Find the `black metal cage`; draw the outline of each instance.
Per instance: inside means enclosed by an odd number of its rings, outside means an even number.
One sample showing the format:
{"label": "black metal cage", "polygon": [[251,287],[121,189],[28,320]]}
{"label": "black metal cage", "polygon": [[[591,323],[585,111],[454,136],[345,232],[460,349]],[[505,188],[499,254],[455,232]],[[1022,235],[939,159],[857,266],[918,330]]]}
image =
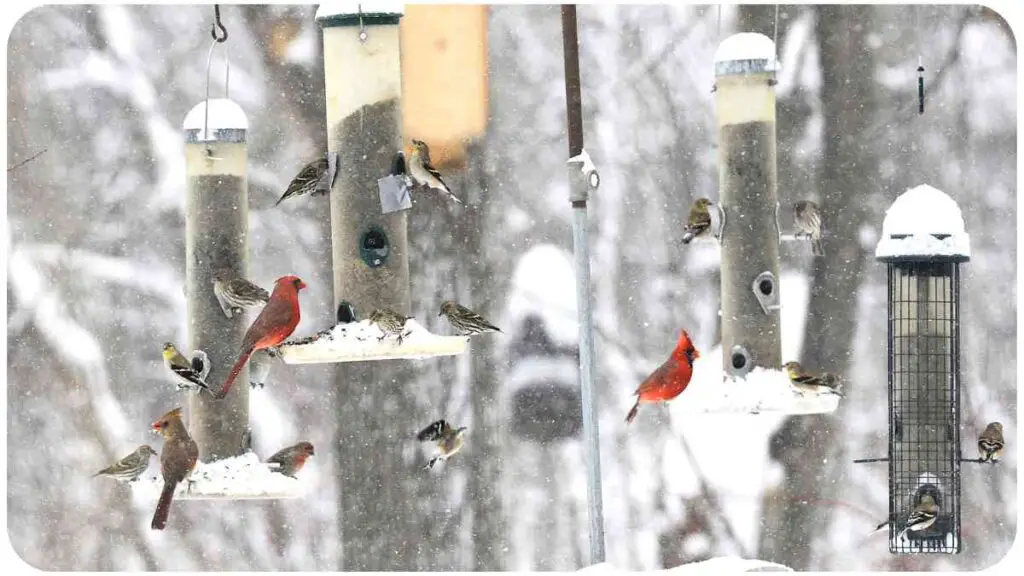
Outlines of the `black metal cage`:
{"label": "black metal cage", "polygon": [[[959,553],[961,545],[960,424],[960,367],[959,262],[953,259],[927,261],[888,261],[888,293],[889,507],[889,550],[893,553]],[[939,509],[934,522],[907,523],[925,495],[930,496]]]}

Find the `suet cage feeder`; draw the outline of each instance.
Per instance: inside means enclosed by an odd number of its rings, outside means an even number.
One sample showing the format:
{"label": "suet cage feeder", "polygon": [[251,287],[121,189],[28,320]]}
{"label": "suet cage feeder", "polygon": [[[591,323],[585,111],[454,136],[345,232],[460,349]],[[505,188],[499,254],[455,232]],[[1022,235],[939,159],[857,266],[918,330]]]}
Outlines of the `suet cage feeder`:
{"label": "suet cage feeder", "polygon": [[579,437],[582,429],[581,395],[578,384],[579,372],[578,352],[576,347],[560,346],[553,342],[540,316],[530,315],[523,318],[515,332],[509,350],[510,368],[505,386],[511,396],[511,432],[521,438],[542,444],[548,444],[561,440]]}
{"label": "suet cage feeder", "polygon": [[[876,249],[876,258],[887,265],[888,308],[889,504],[889,549],[892,554],[961,552],[960,354],[960,263],[969,261],[970,247],[960,208],[947,194],[924,184],[903,193],[886,212],[881,238]],[[924,493],[931,493],[941,510],[935,522],[925,530],[903,532],[907,517]]]}

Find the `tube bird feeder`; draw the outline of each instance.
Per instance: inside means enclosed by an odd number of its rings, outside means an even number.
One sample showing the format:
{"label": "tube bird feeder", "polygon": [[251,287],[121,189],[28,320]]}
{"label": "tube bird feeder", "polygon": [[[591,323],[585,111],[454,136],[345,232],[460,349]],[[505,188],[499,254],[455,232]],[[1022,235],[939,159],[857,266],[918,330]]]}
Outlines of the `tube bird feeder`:
{"label": "tube bird feeder", "polygon": [[[948,195],[926,184],[905,191],[887,210],[875,256],[887,265],[888,305],[889,501],[889,549],[891,553],[957,553],[961,552],[960,443],[960,263],[970,260],[970,245],[959,206]],[[908,516],[926,493],[940,506],[937,518],[929,527],[919,530],[905,530]]]}

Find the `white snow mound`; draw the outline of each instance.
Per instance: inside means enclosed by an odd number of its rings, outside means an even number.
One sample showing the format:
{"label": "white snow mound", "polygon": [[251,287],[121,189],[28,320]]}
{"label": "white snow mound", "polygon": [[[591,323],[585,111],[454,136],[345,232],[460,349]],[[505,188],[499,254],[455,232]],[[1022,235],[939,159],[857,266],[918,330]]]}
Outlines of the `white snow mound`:
{"label": "white snow mound", "polygon": [[[201,132],[204,126],[204,122],[208,122],[208,131],[227,129],[248,130],[248,122],[243,110],[238,104],[229,99],[218,98],[209,100],[209,113],[208,120],[205,116],[206,101],[201,102],[192,108],[183,122],[183,130],[197,130]],[[201,141],[209,140],[213,138],[200,138]]]}
{"label": "white snow mound", "polygon": [[832,413],[838,406],[840,397],[834,394],[802,395],[793,387],[787,374],[783,371],[756,367],[743,378],[734,378],[723,372],[720,359],[706,359],[702,356],[694,362],[694,373],[690,384],[680,396],[669,404],[670,410],[684,414],[708,413],[751,414],[770,413],[803,414]]}
{"label": "white snow mound", "polygon": [[345,1],[332,1],[320,3],[315,15],[316,20],[336,16],[355,15],[360,13],[367,14],[404,14],[404,2],[391,0],[364,0],[360,1],[349,0]]}
{"label": "white snow mound", "polygon": [[306,339],[282,344],[279,349],[283,362],[290,364],[344,362],[399,359],[419,359],[460,354],[465,351],[469,336],[441,336],[431,333],[414,319],[406,321],[404,338],[400,346],[395,336],[379,340],[383,334],[377,326],[368,320],[337,325]]}
{"label": "white snow mound", "polygon": [[901,194],[887,210],[882,227],[882,238],[876,246],[875,258],[948,256],[970,258],[970,244],[960,208],[954,200],[942,191],[928,185],[920,185]]}
{"label": "white snow mound", "polygon": [[726,38],[717,49],[714,56],[714,63],[742,60],[775,60],[775,44],[769,37],[759,33],[739,33]]}
{"label": "white snow mound", "polygon": [[[192,484],[189,489],[188,482],[179,483],[175,492],[175,499],[273,499],[296,498],[304,495],[305,485],[301,480],[273,472],[268,464],[262,462],[254,452],[248,452],[242,455],[209,463],[198,462],[191,476]],[[131,483],[134,493],[145,499],[156,502],[163,487],[163,481],[159,474],[159,465],[154,464],[135,482]],[[305,468],[297,473],[299,477],[308,472]]]}

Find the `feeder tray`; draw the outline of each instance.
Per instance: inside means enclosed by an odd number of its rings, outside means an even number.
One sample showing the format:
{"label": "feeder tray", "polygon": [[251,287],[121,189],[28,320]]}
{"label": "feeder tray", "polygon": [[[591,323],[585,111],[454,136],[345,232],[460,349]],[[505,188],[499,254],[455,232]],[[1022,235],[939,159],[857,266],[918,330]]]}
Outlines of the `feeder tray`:
{"label": "feeder tray", "polygon": [[466,351],[469,336],[440,336],[431,333],[413,318],[406,322],[402,345],[398,344],[396,337],[391,336],[380,340],[382,332],[368,320],[337,325],[308,338],[282,344],[279,348],[281,359],[288,364],[299,364],[349,362],[399,359],[421,359],[433,357],[458,355]]}
{"label": "feeder tray", "polygon": [[[309,483],[302,481],[303,471],[298,472],[299,478],[293,478],[272,471],[270,465],[261,462],[255,453],[248,452],[239,456],[208,463],[198,462],[191,476],[191,486],[188,481],[179,483],[175,492],[175,500],[213,500],[217,499],[234,500],[283,499],[299,498],[305,495]],[[134,492],[146,500],[157,501],[164,484],[159,474],[159,466],[154,465],[136,481],[129,484]]]}

